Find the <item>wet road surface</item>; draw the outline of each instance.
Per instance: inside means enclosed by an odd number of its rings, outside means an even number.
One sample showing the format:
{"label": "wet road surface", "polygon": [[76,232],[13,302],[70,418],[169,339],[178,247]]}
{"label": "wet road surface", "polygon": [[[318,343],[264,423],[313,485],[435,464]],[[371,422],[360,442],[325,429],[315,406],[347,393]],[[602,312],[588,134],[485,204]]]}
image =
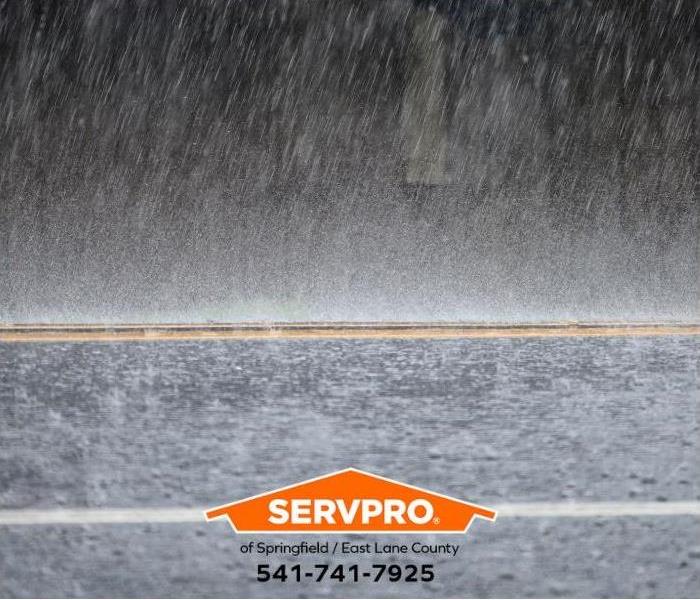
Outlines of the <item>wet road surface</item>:
{"label": "wet road surface", "polygon": [[[489,506],[522,502],[662,502],[700,500],[697,361],[700,345],[697,336],[460,340],[312,340],[120,343],[0,344],[0,509],[209,507],[350,466]],[[468,536],[448,536],[463,547],[457,559],[435,558],[437,580],[429,584],[322,584],[306,589],[292,582],[260,585],[254,581],[257,557],[241,556],[238,546],[249,537],[235,538],[224,523],[14,526],[0,527],[0,596],[293,596],[297,595],[376,596],[692,596],[700,593],[700,519],[680,515],[663,517],[511,518],[475,524]]]}

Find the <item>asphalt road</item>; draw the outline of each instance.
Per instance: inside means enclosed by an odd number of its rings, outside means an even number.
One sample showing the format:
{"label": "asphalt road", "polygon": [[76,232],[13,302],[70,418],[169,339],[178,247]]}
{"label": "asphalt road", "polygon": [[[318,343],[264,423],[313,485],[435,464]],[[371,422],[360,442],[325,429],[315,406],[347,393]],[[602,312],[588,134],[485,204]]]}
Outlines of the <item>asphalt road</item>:
{"label": "asphalt road", "polygon": [[[489,506],[505,503],[582,501],[659,502],[700,499],[698,360],[700,338],[687,336],[631,338],[573,338],[481,340],[374,340],[0,344],[0,509],[33,509],[121,507],[209,507],[350,466]],[[240,555],[240,543],[225,523],[0,526],[0,596],[404,596],[697,596],[700,592],[700,521],[695,516],[660,517],[560,518],[499,519],[495,524],[477,522],[466,536],[449,537],[463,546],[457,559],[436,557],[436,581],[429,584],[320,584],[304,587],[291,583],[260,584],[254,581],[256,558]]]}

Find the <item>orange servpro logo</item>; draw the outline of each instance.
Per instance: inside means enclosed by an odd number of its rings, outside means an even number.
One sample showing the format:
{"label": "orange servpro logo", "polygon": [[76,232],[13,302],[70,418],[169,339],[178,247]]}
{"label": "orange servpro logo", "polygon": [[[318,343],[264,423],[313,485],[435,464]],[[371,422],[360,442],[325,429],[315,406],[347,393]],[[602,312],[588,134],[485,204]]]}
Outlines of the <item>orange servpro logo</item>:
{"label": "orange servpro logo", "polygon": [[487,508],[352,468],[349,468],[211,509],[205,512],[207,520],[227,517],[234,530],[240,533],[372,533],[410,533],[414,532],[437,533],[465,532],[475,517],[496,520],[496,511]]}

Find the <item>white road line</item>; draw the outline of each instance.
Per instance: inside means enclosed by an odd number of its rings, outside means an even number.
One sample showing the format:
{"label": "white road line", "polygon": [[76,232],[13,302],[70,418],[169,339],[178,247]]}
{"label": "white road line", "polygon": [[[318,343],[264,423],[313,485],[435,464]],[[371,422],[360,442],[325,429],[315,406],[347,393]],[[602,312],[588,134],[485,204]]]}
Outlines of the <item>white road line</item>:
{"label": "white road line", "polygon": [[[119,524],[150,523],[182,523],[205,522],[204,510],[193,508],[133,508],[129,509],[59,509],[35,510],[31,509],[11,510],[0,510],[0,526],[53,525]],[[595,518],[683,516],[700,516],[700,501],[676,501],[674,502],[565,502],[549,503],[545,502],[504,504],[495,506],[499,518]]]}
{"label": "white road line", "polygon": [[17,525],[42,525],[63,524],[70,525],[95,524],[163,523],[177,523],[206,522],[204,515],[204,510],[188,508],[132,508],[128,509],[58,509],[36,510],[31,509],[13,510],[0,510],[0,526]]}
{"label": "white road line", "polygon": [[549,503],[545,502],[531,503],[504,504],[496,507],[498,518],[516,517],[521,518],[581,518],[604,517],[645,516],[700,516],[700,501],[675,501],[673,502],[557,502]]}

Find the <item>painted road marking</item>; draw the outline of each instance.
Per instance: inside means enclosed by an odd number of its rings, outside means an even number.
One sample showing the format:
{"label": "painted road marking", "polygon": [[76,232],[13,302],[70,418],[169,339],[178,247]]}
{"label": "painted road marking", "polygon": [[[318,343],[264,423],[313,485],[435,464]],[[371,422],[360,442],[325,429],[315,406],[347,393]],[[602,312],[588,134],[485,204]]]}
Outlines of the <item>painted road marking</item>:
{"label": "painted road marking", "polygon": [[0,342],[109,342],[209,340],[337,339],[436,339],[459,338],[471,339],[549,337],[616,337],[682,335],[700,335],[700,324],[549,324],[511,325],[479,325],[452,323],[274,323],[267,324],[255,323],[251,324],[113,325],[0,325]]}
{"label": "painted road marking", "polygon": [[530,517],[549,518],[576,518],[640,516],[700,516],[700,501],[675,501],[671,502],[554,502],[522,503],[497,505],[498,517],[503,518],[513,517],[518,518]]}
{"label": "painted road marking", "polygon": [[[40,509],[0,510],[0,526],[62,525],[119,524],[158,523],[183,523],[206,522],[203,510],[192,508],[148,508],[106,509]],[[669,502],[553,502],[519,503],[496,505],[497,518],[592,518],[700,516],[700,501],[673,501]]]}

